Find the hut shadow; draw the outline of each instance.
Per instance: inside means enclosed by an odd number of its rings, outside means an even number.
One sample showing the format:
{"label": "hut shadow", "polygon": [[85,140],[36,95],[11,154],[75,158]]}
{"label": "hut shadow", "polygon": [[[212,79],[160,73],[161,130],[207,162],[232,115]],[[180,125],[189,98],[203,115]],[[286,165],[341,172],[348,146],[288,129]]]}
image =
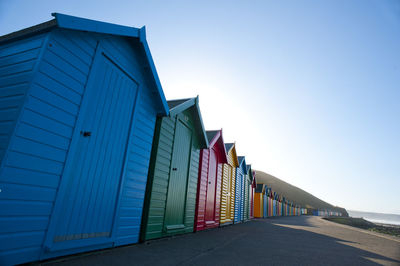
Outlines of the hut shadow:
{"label": "hut shadow", "polygon": [[[354,246],[357,242],[348,241],[305,230],[292,228],[276,224],[280,219],[269,219],[275,222],[268,222],[264,219],[205,231],[168,238],[164,241],[151,241],[147,244],[139,244],[110,249],[104,251],[73,258],[60,262],[50,261],[44,265],[142,265],[361,265],[400,264],[400,255],[393,255],[393,253],[386,253],[395,258],[361,249]],[[313,226],[308,219],[303,219],[305,225]],[[300,219],[294,224],[299,225]],[[281,220],[286,223],[286,219]]]}
{"label": "hut shadow", "polygon": [[317,227],[317,226],[313,221],[314,216],[277,216],[273,217],[261,218],[254,220],[261,222],[277,224],[284,225],[305,226],[310,227]]}

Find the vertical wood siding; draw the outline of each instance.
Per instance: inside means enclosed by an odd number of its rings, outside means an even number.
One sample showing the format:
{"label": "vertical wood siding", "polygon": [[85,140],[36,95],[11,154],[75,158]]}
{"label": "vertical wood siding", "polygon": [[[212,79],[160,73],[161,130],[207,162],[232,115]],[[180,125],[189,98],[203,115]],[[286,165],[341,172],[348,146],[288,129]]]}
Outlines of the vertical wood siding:
{"label": "vertical wood siding", "polygon": [[258,218],[262,218],[263,216],[263,200],[262,193],[260,193],[256,192],[254,196],[254,217]]}

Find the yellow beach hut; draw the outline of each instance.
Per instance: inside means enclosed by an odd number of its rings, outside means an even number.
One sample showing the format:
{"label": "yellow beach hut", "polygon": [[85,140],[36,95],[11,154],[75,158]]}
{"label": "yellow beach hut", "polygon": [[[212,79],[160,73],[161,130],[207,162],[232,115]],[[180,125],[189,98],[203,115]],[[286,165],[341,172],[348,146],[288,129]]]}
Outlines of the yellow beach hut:
{"label": "yellow beach hut", "polygon": [[239,165],[236,150],[235,143],[226,143],[225,146],[227,154],[227,159],[228,163],[223,163],[223,172],[221,186],[221,198],[220,221],[221,226],[232,224],[234,220],[235,195],[235,190],[236,168]]}

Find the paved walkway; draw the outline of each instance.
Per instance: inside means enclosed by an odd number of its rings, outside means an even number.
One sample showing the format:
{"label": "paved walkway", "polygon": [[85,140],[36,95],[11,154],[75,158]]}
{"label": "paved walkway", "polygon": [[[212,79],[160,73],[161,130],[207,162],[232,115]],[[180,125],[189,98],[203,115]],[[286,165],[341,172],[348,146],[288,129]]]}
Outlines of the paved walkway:
{"label": "paved walkway", "polygon": [[298,217],[280,217],[254,220],[243,224],[231,226],[144,243],[74,256],[56,261],[49,261],[42,264],[47,266],[52,265],[157,265],[376,265],[380,264],[389,265],[400,265],[400,239],[330,222],[317,217],[305,216]]}

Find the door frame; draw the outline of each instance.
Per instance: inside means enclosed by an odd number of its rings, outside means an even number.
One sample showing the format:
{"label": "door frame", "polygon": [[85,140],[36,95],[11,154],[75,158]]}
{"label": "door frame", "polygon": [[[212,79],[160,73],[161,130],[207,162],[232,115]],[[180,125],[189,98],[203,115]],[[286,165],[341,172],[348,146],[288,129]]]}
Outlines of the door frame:
{"label": "door frame", "polygon": [[[167,234],[167,235],[184,230],[187,228],[185,224],[186,222],[185,218],[186,216],[187,198],[188,194],[189,180],[189,174],[191,169],[191,165],[193,145],[194,132],[191,126],[187,121],[191,119],[188,115],[180,113],[175,116],[173,145],[172,148],[171,160],[169,172],[169,176],[167,188],[167,197],[165,203],[165,209],[163,219],[163,226],[162,230],[163,234]],[[166,223],[166,215],[167,211],[166,211],[168,204],[168,196],[170,183],[170,179],[172,171],[173,165],[172,166],[173,155],[175,147],[175,141],[177,125],[178,122],[180,122],[191,131],[191,137],[189,145],[189,152],[188,167],[186,175],[187,179],[185,190],[184,206],[183,215],[183,227],[176,228],[172,228],[168,229],[168,225]]]}
{"label": "door frame", "polygon": [[[112,56],[105,49],[102,45],[102,41],[98,41],[94,57],[89,72],[87,82],[85,86],[76,122],[67,154],[63,171],[60,177],[60,182],[53,209],[50,215],[48,229],[44,239],[44,243],[40,258],[47,258],[49,253],[60,252],[75,249],[81,249],[87,247],[91,250],[93,246],[109,244],[110,245],[115,242],[116,234],[116,214],[119,213],[118,209],[120,204],[122,185],[124,182],[124,177],[126,170],[126,161],[127,151],[131,145],[131,137],[134,124],[134,119],[137,112],[137,106],[140,95],[140,85],[124,67]],[[76,153],[78,143],[80,135],[80,131],[83,125],[83,121],[94,92],[92,89],[96,80],[95,77],[100,67],[100,63],[103,56],[118,68],[134,82],[137,86],[136,97],[132,107],[132,112],[129,129],[127,137],[127,144],[124,152],[119,181],[119,187],[117,191],[115,208],[112,221],[111,229],[109,237],[102,237],[85,239],[81,239],[77,241],[65,241],[58,243],[53,242],[54,235],[56,231],[57,224],[60,219],[59,215],[61,211],[63,199],[67,191],[67,186],[68,180],[62,177],[69,175],[73,168],[71,162],[74,159],[72,155]]]}

